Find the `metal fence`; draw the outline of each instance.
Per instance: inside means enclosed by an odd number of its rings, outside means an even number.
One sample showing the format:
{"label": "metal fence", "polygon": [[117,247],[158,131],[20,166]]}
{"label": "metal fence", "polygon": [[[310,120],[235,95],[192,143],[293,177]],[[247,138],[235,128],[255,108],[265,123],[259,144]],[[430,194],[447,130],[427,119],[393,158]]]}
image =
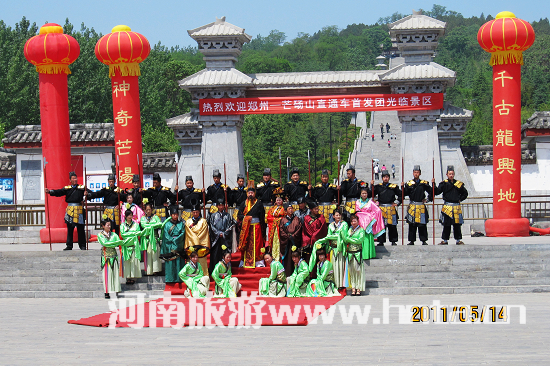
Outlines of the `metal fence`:
{"label": "metal fence", "polygon": [[[0,227],[35,226],[45,226],[45,209],[43,204],[38,204],[34,205],[6,205],[0,206]],[[523,196],[521,204],[522,216],[534,221],[542,221],[546,219],[550,219],[550,195],[530,195]],[[469,197],[462,205],[463,216],[465,221],[487,220],[493,217],[493,198],[489,196],[481,197]],[[89,229],[100,229],[100,223],[103,212],[104,206],[100,204],[93,203],[88,205],[88,210],[87,214]],[[431,217],[435,210],[435,215],[429,219],[432,221],[437,221],[444,201],[438,196],[434,203],[426,204]]]}

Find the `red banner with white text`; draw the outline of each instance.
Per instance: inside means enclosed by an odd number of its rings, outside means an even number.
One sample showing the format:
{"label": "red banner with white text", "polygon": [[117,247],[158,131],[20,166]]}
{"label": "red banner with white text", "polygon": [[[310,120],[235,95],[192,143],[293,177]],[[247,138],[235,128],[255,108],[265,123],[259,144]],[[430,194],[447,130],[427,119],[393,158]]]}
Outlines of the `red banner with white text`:
{"label": "red banner with white text", "polygon": [[227,115],[250,114],[273,114],[296,113],[318,113],[399,110],[431,110],[443,108],[443,93],[423,93],[421,94],[374,94],[352,95],[316,96],[294,97],[276,97],[240,98],[201,99],[199,103],[200,115]]}

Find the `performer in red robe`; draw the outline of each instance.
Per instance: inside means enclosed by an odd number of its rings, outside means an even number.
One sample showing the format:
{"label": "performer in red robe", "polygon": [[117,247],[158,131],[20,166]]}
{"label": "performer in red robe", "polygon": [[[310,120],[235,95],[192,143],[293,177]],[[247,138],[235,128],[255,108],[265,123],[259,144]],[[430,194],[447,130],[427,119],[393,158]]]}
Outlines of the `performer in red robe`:
{"label": "performer in red robe", "polygon": [[245,268],[255,268],[257,263],[262,261],[263,257],[261,250],[264,246],[264,239],[263,234],[266,228],[265,221],[265,211],[262,202],[255,197],[255,189],[254,182],[250,180],[247,190],[247,198],[239,207],[238,220],[241,224],[241,230],[239,238],[239,244],[238,249],[241,253],[242,266]]}
{"label": "performer in red robe", "polygon": [[318,240],[326,237],[328,232],[328,227],[324,215],[319,215],[319,208],[317,202],[309,202],[308,204],[310,212],[304,219],[302,234],[302,258],[309,263],[311,253],[313,244]]}

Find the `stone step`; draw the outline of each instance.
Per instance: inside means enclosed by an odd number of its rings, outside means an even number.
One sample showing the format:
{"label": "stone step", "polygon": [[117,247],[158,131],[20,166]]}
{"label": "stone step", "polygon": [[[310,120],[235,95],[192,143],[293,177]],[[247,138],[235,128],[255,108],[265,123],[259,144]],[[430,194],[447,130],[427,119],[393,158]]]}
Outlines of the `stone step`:
{"label": "stone step", "polygon": [[539,278],[550,277],[550,271],[488,271],[466,272],[444,272],[432,273],[428,276],[425,272],[406,272],[404,273],[388,272],[381,273],[367,272],[367,280],[378,281],[412,280],[433,279],[456,279],[465,280],[483,278]]}
{"label": "stone step", "polygon": [[0,284],[80,284],[84,283],[93,284],[102,284],[102,278],[98,275],[93,276],[83,277],[80,276],[76,277],[44,277],[46,276],[38,277],[0,277]]}
{"label": "stone step", "polygon": [[0,270],[0,278],[5,277],[58,277],[62,278],[73,277],[84,277],[99,276],[99,267],[92,269],[84,269],[80,268],[76,269],[51,269],[47,270],[39,269],[30,269],[8,270]]}
{"label": "stone step", "polygon": [[26,291],[93,291],[98,291],[103,289],[102,283],[94,283],[82,282],[80,283],[69,283],[47,284],[0,284],[0,291],[13,291],[17,292]]}
{"label": "stone step", "polygon": [[463,280],[465,279],[431,279],[407,280],[393,280],[388,281],[368,280],[366,282],[366,287],[371,288],[382,288],[405,287],[466,287],[464,285],[476,287],[511,286],[525,286],[546,285],[550,285],[550,277],[542,277],[538,278],[480,278]]}
{"label": "stone step", "polygon": [[451,266],[456,267],[474,265],[505,265],[538,264],[544,264],[550,261],[548,257],[504,257],[482,258],[459,257],[455,258],[449,257],[443,257],[439,258],[416,258],[382,259],[372,259],[365,262],[365,267],[385,267],[408,266],[424,266],[428,267],[433,266]]}
{"label": "stone step", "polygon": [[369,288],[362,294],[371,295],[433,295],[456,294],[468,294],[491,293],[546,293],[550,292],[550,286],[546,285],[542,285],[538,286],[484,286],[480,287],[476,286],[462,287],[423,287],[381,288]]}
{"label": "stone step", "polygon": [[451,265],[432,265],[428,266],[418,265],[378,266],[366,266],[366,275],[368,279],[369,273],[426,273],[449,272],[498,271],[543,271],[548,270],[547,265],[541,264],[526,263],[524,264],[479,264],[455,266]]}
{"label": "stone step", "polygon": [[0,291],[0,298],[104,298],[104,293],[102,288],[100,291],[34,291]]}

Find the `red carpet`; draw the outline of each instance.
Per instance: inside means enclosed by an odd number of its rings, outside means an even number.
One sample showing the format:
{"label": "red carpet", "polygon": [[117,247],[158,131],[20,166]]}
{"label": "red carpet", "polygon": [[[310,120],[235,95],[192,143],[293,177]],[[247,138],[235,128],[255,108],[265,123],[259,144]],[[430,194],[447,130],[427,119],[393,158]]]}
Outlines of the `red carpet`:
{"label": "red carpet", "polygon": [[126,299],[130,306],[108,313],[99,314],[91,317],[68,321],[69,324],[73,324],[102,327],[130,327],[134,328],[153,327],[223,326],[233,327],[238,326],[251,327],[281,325],[305,325],[342,299],[344,295],[337,297],[313,298],[253,298],[243,297],[235,299],[189,299],[181,297],[164,298],[137,305],[131,302],[136,299]]}

